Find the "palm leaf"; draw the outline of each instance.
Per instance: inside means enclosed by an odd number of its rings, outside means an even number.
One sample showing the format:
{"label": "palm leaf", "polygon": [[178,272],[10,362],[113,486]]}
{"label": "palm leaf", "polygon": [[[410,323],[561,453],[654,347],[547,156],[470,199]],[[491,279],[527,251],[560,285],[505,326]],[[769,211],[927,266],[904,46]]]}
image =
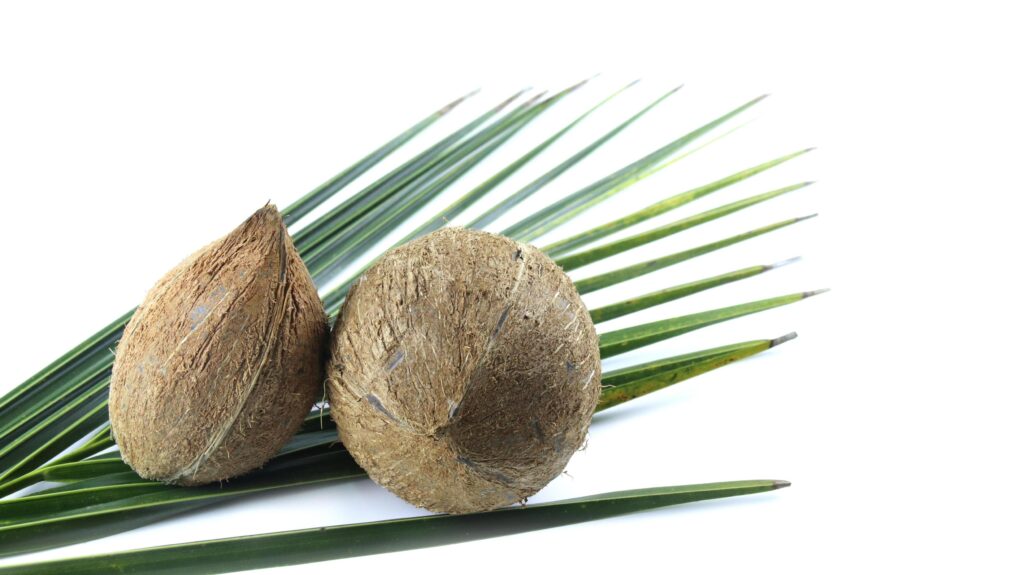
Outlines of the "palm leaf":
{"label": "palm leaf", "polygon": [[[0,399],[0,437],[9,440],[0,451],[0,495],[42,480],[67,483],[23,498],[0,500],[0,553],[19,553],[118,532],[231,497],[312,482],[361,476],[361,472],[336,445],[336,436],[329,425],[317,430],[318,416],[314,411],[302,432],[263,470],[231,482],[227,487],[175,488],[141,480],[114,455],[88,457],[111,446],[104,405],[112,348],[129,314],[125,315]],[[365,253],[375,242],[418,212],[421,205],[447,188],[539,114],[578,85],[536,104],[537,96],[500,117],[499,113],[521,95],[517,94],[468,123],[292,235],[321,286],[346,262]],[[760,97],[691,132],[536,213],[506,231],[521,241],[536,238],[625,188],[686,156],[673,154],[756,103]],[[605,409],[784,342],[784,337],[716,348],[608,373],[600,407]],[[634,326],[602,337],[602,355],[612,355],[695,329],[779,305],[777,298],[676,318],[674,324]],[[461,99],[437,111],[283,211],[293,224],[442,116]],[[772,269],[768,266],[756,266],[635,298],[597,310],[595,321],[616,317]],[[435,216],[409,237],[434,228],[473,205],[594,110],[590,110]],[[632,244],[616,242],[590,250],[587,263],[671,234],[709,220],[792,190],[785,189],[742,200],[631,238]],[[470,223],[483,226],[557,177],[664,99],[666,95]],[[738,236],[705,246],[628,268],[579,282],[586,288],[636,277],[649,271],[740,241]],[[799,151],[674,197],[679,206],[687,193],[691,200],[804,153]],[[552,244],[553,251],[565,253],[607,235],[609,227],[630,225],[626,217],[586,233],[586,238]],[[325,306],[334,311],[344,298],[344,286],[325,295]],[[636,213],[650,217],[674,207],[672,198]],[[53,461],[54,457],[92,432],[94,437]],[[743,234],[744,239],[766,232],[764,228]],[[800,219],[775,224],[774,230]]]}
{"label": "palm leaf", "polygon": [[212,573],[297,564],[427,547],[488,538],[574,524],[691,502],[765,492],[790,486],[788,482],[775,480],[754,480],[642,489],[601,494],[561,501],[466,515],[431,515],[422,517],[327,527],[197,542],[102,555],[0,568],[0,573],[43,575],[50,573],[142,573],[185,574]]}
{"label": "palm leaf", "polygon": [[[147,523],[145,517],[152,516],[152,521],[252,493],[303,485],[316,475],[316,482],[362,477],[362,472],[353,470],[354,462],[338,443],[332,420],[327,420],[326,429],[301,432],[262,470],[224,485],[184,488],[143,480],[129,470],[124,463],[107,456],[57,467],[45,478],[71,483],[17,499],[0,501],[0,546],[0,556],[86,541],[98,533],[111,534],[133,529]],[[773,347],[789,339],[779,338],[775,340],[760,340],[716,348],[611,372],[603,387],[598,409],[604,410]],[[318,476],[325,461],[338,462],[341,475]],[[41,539],[40,532],[48,535]]]}

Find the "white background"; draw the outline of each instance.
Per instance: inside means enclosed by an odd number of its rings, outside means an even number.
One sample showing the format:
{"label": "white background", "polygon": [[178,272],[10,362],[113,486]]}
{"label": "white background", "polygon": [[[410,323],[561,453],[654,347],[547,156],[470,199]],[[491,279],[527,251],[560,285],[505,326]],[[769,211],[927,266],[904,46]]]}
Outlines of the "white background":
{"label": "white background", "polygon": [[[557,89],[601,71],[591,85],[544,116],[451,191],[464,192],[617,87],[636,77],[645,79],[501,187],[507,194],[540,174],[671,86],[684,81],[684,89],[516,213],[521,217],[764,91],[774,95],[731,126],[745,126],[549,236],[556,239],[682,190],[812,144],[818,151],[651,222],[645,228],[790,183],[817,179],[812,187],[574,273],[576,278],[790,217],[819,211],[822,217],[587,297],[589,306],[741,267],[803,255],[803,262],[608,324],[601,329],[808,289],[831,287],[833,292],[785,308],[709,328],[606,362],[606,369],[664,355],[799,331],[792,343],[604,414],[595,420],[588,447],[534,502],[637,487],[749,478],[789,478],[794,487],[773,494],[698,504],[526,535],[334,562],[336,571],[475,573],[485,571],[609,572],[640,568],[652,572],[1021,572],[1021,375],[1015,360],[1021,337],[1019,261],[1022,134],[1019,19],[997,3],[855,3],[845,9],[830,3],[586,3],[419,3],[350,7],[321,3],[170,4],[14,2],[0,7],[0,193],[4,216],[0,392],[13,386],[140,300],[167,269],[271,199],[284,206],[439,106],[474,87],[484,91],[362,183],[522,86]],[[416,515],[418,511],[367,480],[246,499],[86,544],[0,561],[9,563],[224,536]],[[270,571],[324,572],[321,564]]]}

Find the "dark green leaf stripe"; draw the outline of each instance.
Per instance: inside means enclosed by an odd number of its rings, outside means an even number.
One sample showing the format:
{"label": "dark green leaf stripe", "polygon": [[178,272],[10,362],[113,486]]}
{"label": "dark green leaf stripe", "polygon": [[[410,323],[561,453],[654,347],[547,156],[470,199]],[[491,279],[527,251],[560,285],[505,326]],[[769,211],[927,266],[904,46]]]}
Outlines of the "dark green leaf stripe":
{"label": "dark green leaf stripe", "polygon": [[669,266],[697,257],[814,217],[814,215],[786,220],[721,240],[690,249],[654,259],[599,275],[575,281],[576,288],[580,294],[585,294],[662,269]]}
{"label": "dark green leaf stripe", "polygon": [[813,149],[805,149],[755,166],[710,183],[673,196],[613,221],[551,244],[542,249],[553,257],[568,253],[577,248],[608,236],[621,230],[652,218],[751,177],[806,153]]}
{"label": "dark green leaf stripe", "polygon": [[[286,486],[305,485],[338,479],[365,476],[364,472],[344,453],[327,452],[313,455],[264,472],[232,481],[227,487],[212,485],[197,487],[180,487],[157,489],[159,483],[149,492],[123,499],[109,500],[86,507],[78,507],[46,516],[46,518],[0,527],[0,556],[22,553],[93,539],[128,529],[196,507],[207,505],[211,502]],[[108,499],[98,490],[91,492],[90,497]],[[295,473],[300,466],[303,472]]]}
{"label": "dark green leaf stripe", "polygon": [[778,307],[799,301],[822,292],[814,291],[793,294],[772,298],[666,319],[605,333],[600,335],[600,347],[602,359],[610,357],[705,327],[732,319]]}
{"label": "dark green leaf stripe", "polygon": [[120,484],[78,489],[74,491],[59,492],[28,496],[16,499],[0,501],[0,527],[31,522],[49,516],[57,517],[74,509],[88,508],[141,495],[165,490],[165,486],[157,482],[139,480]]}
{"label": "dark green leaf stripe", "polygon": [[[122,460],[119,453],[111,453],[92,459],[44,466],[39,471],[45,481],[62,482],[77,481],[97,476],[131,471],[129,467]],[[0,500],[0,505],[4,504]]]}
{"label": "dark green leaf stripe", "polygon": [[118,342],[123,327],[134,313],[134,308],[68,352],[39,372],[0,398],[0,432],[20,421],[20,416],[25,410],[26,406],[42,396],[49,396],[50,385],[39,385],[52,382],[60,378],[74,374],[93,358],[95,352],[101,351],[110,356],[109,350]]}
{"label": "dark green leaf stripe", "polygon": [[766,492],[788,486],[789,482],[773,480],[755,480],[642,489],[609,493],[561,501],[466,515],[439,515],[266,534],[157,547],[133,551],[0,568],[0,573],[44,575],[52,573],[75,573],[79,575],[110,573],[206,574],[305,563],[441,545],[513,534],[596,520],[683,503]]}
{"label": "dark green leaf stripe", "polygon": [[41,465],[104,423],[106,419],[106,382],[95,388],[87,395],[57,414],[42,428],[46,433],[39,431],[24,436],[5,447],[3,455],[0,459],[0,496],[10,493],[10,488],[3,485],[21,475],[29,472]]}
{"label": "dark green leaf stripe", "polygon": [[[46,397],[38,396],[35,408],[28,408],[18,421],[0,435],[0,445],[16,443],[26,435],[35,434],[56,416],[88,394],[98,385],[110,379],[113,356],[108,350],[104,350],[91,361],[80,368],[74,377],[70,377],[60,383],[51,383],[51,392]],[[0,447],[0,454],[5,450]]]}
{"label": "dark green leaf stripe", "polygon": [[[77,480],[87,477],[106,474],[127,469],[126,465],[122,462],[119,455],[107,456],[102,461],[108,465],[96,465],[102,462],[95,460],[80,461],[86,457],[113,445],[113,440],[109,440],[104,444],[88,444],[28,472],[20,470],[21,475],[0,485],[0,496],[12,493],[41,481],[62,481]],[[0,509],[3,508],[4,501],[0,499]]]}

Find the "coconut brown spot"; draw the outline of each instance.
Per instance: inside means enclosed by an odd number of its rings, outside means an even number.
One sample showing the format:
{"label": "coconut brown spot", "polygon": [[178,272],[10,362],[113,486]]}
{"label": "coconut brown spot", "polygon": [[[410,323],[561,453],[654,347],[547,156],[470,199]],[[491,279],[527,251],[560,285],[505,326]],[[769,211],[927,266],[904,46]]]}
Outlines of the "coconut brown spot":
{"label": "coconut brown spot", "polygon": [[465,513],[501,507],[528,498],[562,472],[570,457],[583,443],[600,391],[600,361],[596,331],[569,277],[538,249],[500,236],[448,227],[389,252],[353,286],[335,326],[328,380],[331,409],[344,445],[373,479],[413,504],[438,512]]}
{"label": "coconut brown spot", "polygon": [[327,340],[326,316],[316,290],[274,206],[264,207],[225,237],[195,253],[160,280],[131,319],[118,346],[112,375],[109,407],[111,423],[124,460],[142,477],[171,483],[194,485],[227,479],[256,469],[274,455],[295,432],[315,401],[322,382],[321,364]]}

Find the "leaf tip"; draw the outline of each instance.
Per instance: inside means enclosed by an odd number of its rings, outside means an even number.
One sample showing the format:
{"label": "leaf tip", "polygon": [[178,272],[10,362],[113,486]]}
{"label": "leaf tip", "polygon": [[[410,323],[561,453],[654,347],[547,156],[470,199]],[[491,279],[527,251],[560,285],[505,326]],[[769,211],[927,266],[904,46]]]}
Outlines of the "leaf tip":
{"label": "leaf tip", "polygon": [[830,291],[830,287],[811,291],[803,292],[803,297],[804,299]]}
{"label": "leaf tip", "polygon": [[784,343],[792,340],[798,337],[796,332],[791,332],[770,341],[769,348],[773,348]]}
{"label": "leaf tip", "polygon": [[777,262],[764,266],[766,271],[775,269],[798,262],[802,259],[802,256],[797,256]]}
{"label": "leaf tip", "polygon": [[815,213],[809,215],[796,218],[792,222],[795,223],[811,219],[816,217],[820,214],[816,213]]}
{"label": "leaf tip", "polygon": [[791,482],[786,480],[773,480],[773,489],[781,489],[786,488],[791,486]]}
{"label": "leaf tip", "polygon": [[448,113],[463,102],[468,99],[480,92],[480,88],[477,88],[451,102],[440,109],[436,114],[439,116],[443,116]]}

